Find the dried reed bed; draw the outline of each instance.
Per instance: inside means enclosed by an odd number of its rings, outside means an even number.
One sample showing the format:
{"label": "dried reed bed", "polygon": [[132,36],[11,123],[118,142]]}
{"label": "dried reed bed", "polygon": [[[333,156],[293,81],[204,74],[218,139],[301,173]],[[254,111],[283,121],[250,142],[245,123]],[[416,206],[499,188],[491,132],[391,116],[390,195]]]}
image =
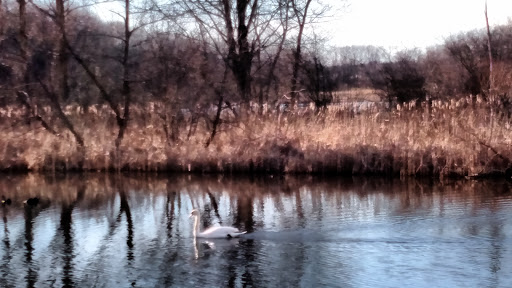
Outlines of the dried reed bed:
{"label": "dried reed bed", "polygon": [[[61,128],[55,129],[62,132],[58,135],[49,134],[38,122],[27,123],[23,113],[12,107],[9,116],[4,108],[0,113],[1,122],[0,141],[0,169],[42,171],[95,170],[166,171],[204,173],[264,173],[269,174],[288,173],[403,176],[410,175],[437,177],[462,176],[509,175],[512,137],[510,122],[498,105],[482,101],[472,96],[455,101],[433,101],[430,106],[425,103],[417,107],[413,103],[397,107],[390,112],[376,105],[360,111],[341,106],[333,106],[321,113],[306,109],[282,113],[275,112],[263,115],[253,114],[236,119],[228,116],[224,119],[212,144],[206,148],[204,144],[210,133],[210,126],[204,118],[200,119],[194,131],[187,116],[173,127],[161,119],[171,119],[155,109],[153,105],[135,107],[127,133],[119,151],[115,150],[114,143],[117,131],[114,117],[105,106],[84,111],[70,108],[67,113],[85,140],[84,152],[78,150],[72,136]],[[168,134],[172,129],[177,137],[171,142]],[[60,127],[56,119],[53,124]]]}
{"label": "dried reed bed", "polygon": [[380,100],[379,92],[373,89],[367,88],[351,88],[353,89],[343,90],[333,92],[333,97],[335,102],[355,100],[364,101],[372,101],[376,102]]}

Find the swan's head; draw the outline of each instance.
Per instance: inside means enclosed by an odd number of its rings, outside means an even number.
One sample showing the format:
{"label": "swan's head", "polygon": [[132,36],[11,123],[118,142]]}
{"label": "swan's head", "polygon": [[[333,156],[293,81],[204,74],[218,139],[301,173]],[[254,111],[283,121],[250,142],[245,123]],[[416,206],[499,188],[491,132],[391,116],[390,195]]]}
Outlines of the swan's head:
{"label": "swan's head", "polygon": [[192,210],[189,216],[189,218],[195,217],[199,216],[199,211],[197,209],[193,209],[195,210]]}

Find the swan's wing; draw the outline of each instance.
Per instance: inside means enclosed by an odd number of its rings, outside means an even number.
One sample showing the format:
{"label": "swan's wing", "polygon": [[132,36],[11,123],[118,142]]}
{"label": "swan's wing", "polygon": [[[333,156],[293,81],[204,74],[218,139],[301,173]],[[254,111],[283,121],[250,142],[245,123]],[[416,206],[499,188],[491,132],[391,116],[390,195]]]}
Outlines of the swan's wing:
{"label": "swan's wing", "polygon": [[[207,229],[203,232],[198,235],[199,237],[208,238],[226,238],[230,237],[229,234],[232,237],[238,237],[240,233],[241,235],[242,233],[237,228],[231,227],[222,226],[220,227],[211,227]],[[233,235],[237,235],[238,236],[233,236]]]}
{"label": "swan's wing", "polygon": [[237,228],[224,226],[212,226],[214,227],[210,227],[203,232],[204,233],[212,233],[216,232],[221,233],[236,233],[240,231]]}

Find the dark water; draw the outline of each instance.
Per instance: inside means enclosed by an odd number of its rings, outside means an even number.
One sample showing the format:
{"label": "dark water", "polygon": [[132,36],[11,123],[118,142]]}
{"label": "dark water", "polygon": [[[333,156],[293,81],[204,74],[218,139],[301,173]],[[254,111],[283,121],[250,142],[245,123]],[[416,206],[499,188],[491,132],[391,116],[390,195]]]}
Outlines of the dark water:
{"label": "dark water", "polygon": [[[414,180],[338,179],[322,180],[290,178],[243,179],[177,176],[148,178],[131,176],[106,176],[102,174],[90,176],[78,175],[65,177],[19,176],[0,176],[0,194],[11,199],[12,204],[1,206],[3,222],[0,231],[0,287],[512,287],[512,200],[511,185],[504,181],[466,181],[442,183],[422,182]],[[187,217],[192,207],[201,209],[203,225],[231,225],[250,232],[244,238],[232,240],[194,241],[192,234],[192,220]],[[23,200],[37,196],[40,200],[36,207],[23,204]]]}

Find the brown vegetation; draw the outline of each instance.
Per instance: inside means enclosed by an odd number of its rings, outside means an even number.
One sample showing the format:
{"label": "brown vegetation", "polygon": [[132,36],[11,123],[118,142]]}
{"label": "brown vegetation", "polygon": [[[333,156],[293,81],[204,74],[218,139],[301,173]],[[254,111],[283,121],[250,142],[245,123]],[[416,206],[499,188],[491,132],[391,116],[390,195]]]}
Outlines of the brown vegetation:
{"label": "brown vegetation", "polygon": [[225,115],[217,137],[207,149],[203,147],[209,136],[208,122],[204,119],[199,121],[194,133],[190,133],[192,123],[185,118],[178,129],[175,141],[170,141],[164,128],[166,123],[150,109],[159,109],[154,103],[145,107],[134,107],[132,120],[127,130],[127,140],[120,147],[118,152],[115,148],[115,116],[106,108],[92,106],[88,111],[82,112],[77,108],[70,110],[68,115],[77,125],[85,139],[84,160],[78,154],[73,137],[68,133],[54,135],[45,130],[38,122],[8,121],[24,114],[23,107],[14,108],[10,107],[1,111],[2,125],[0,134],[1,170],[63,171],[74,170],[106,170],[161,171],[212,173],[302,173],[352,175],[358,174],[438,176],[479,176],[493,174],[505,175],[509,173],[510,167],[512,135],[508,118],[500,117],[491,122],[489,118],[490,103],[479,103],[479,98],[469,98],[449,102],[433,101],[432,106],[414,107],[414,104],[399,106],[392,112],[367,110],[356,113],[351,109],[332,106],[320,115],[305,108],[292,113],[268,113],[263,115],[249,114],[243,121],[229,122],[234,116]]}
{"label": "brown vegetation", "polygon": [[391,55],[380,47],[358,46],[326,49],[322,37],[314,32],[315,21],[335,10],[319,1],[268,1],[264,5],[255,0],[203,2],[190,0],[176,2],[169,6],[156,3],[140,6],[125,0],[117,21],[106,22],[87,8],[95,3],[78,6],[66,0],[44,3],[24,1],[7,2],[0,15],[0,170],[43,171],[97,170],[164,171],[213,173],[284,173],[454,176],[509,175],[511,155],[510,120],[512,116],[512,52],[512,23],[456,35],[424,53],[418,50],[404,51]]}

